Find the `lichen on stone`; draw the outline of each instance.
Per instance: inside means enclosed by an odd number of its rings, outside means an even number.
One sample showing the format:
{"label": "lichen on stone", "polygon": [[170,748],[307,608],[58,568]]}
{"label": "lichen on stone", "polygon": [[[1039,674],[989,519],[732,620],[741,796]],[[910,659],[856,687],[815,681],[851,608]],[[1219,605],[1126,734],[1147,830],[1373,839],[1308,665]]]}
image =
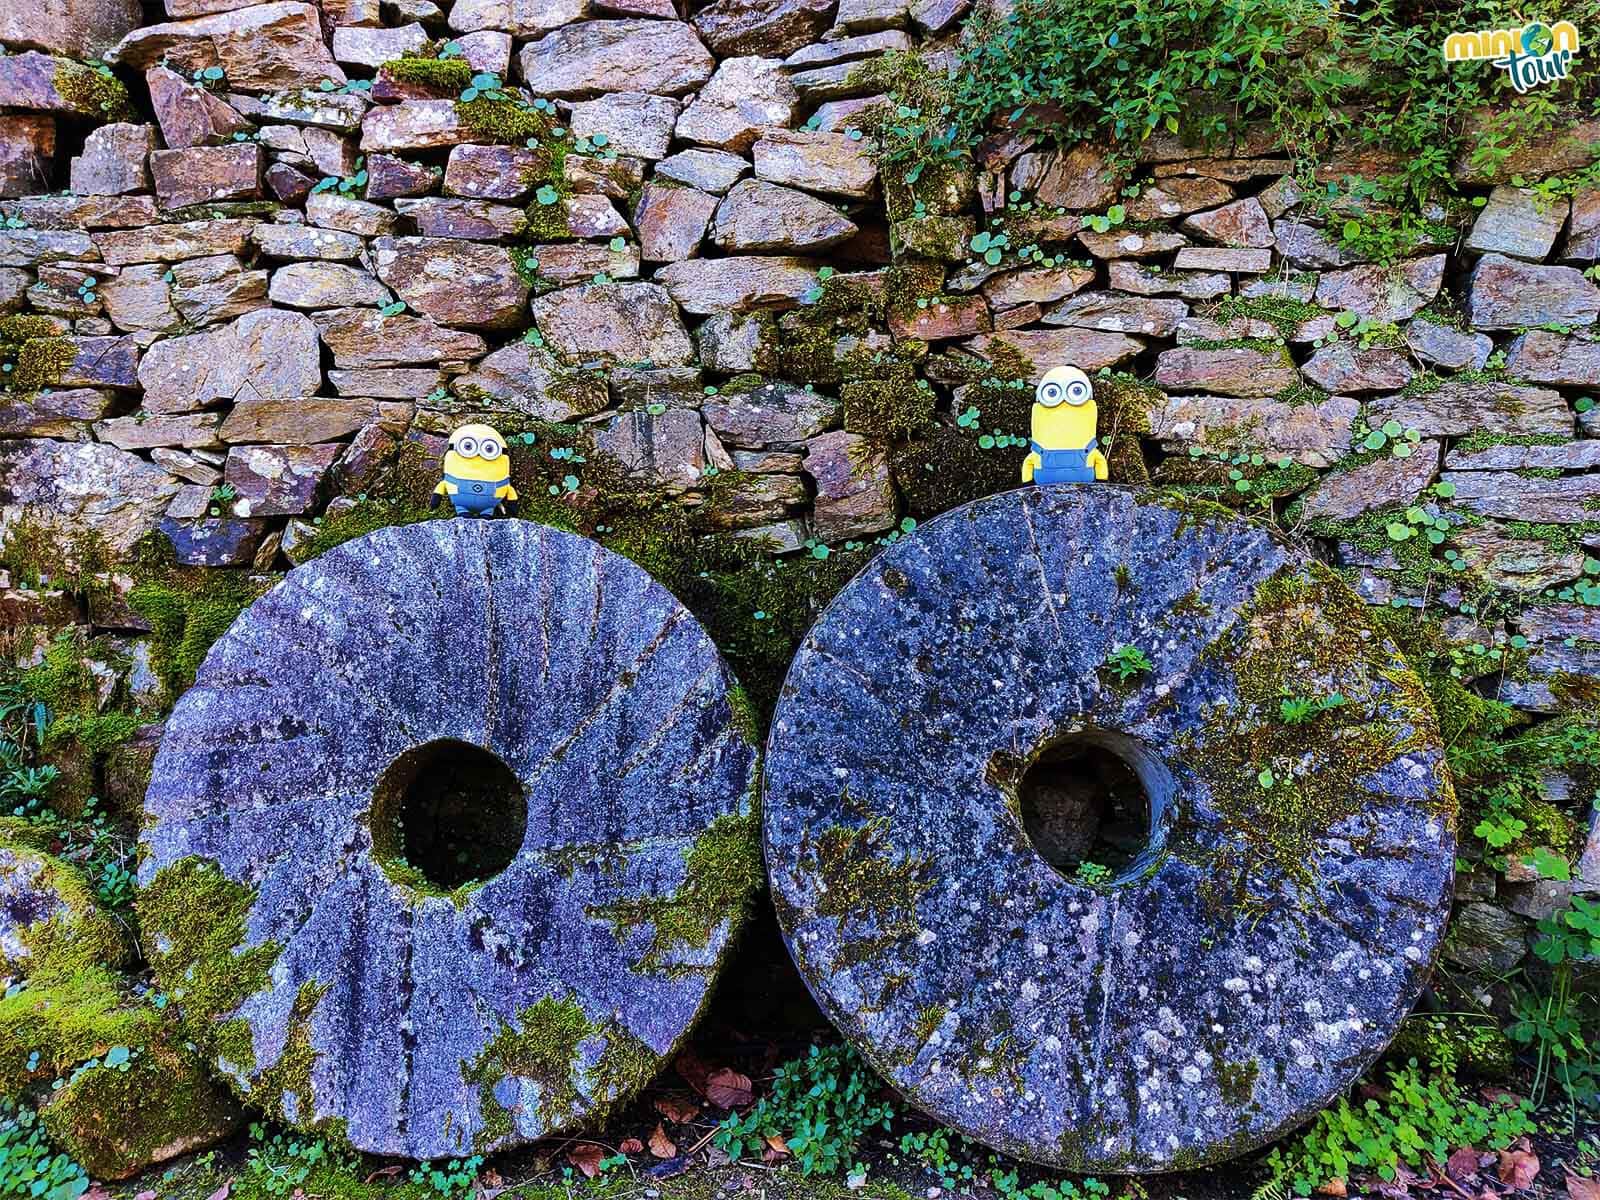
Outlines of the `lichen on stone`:
{"label": "lichen on stone", "polygon": [[679,949],[704,949],[719,928],[738,928],[764,881],[758,819],[752,812],[721,815],[696,838],[684,857],[683,882],[670,894],[652,897],[619,899],[589,908],[590,915],[611,924],[620,939],[643,924],[651,927],[650,939],[632,969],[645,973],[691,970],[671,960]]}

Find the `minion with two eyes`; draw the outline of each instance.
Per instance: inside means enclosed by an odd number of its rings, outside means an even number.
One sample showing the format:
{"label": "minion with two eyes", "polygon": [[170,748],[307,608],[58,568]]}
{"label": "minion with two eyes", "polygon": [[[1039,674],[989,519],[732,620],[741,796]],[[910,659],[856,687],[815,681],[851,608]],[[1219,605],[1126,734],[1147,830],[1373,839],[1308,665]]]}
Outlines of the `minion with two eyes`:
{"label": "minion with two eyes", "polygon": [[1102,481],[1108,478],[1108,463],[1097,443],[1098,414],[1089,377],[1077,367],[1061,366],[1048,371],[1038,386],[1031,414],[1030,452],[1021,466],[1022,483],[1046,484]]}
{"label": "minion with two eyes", "polygon": [[429,503],[430,510],[436,508],[442,498],[450,500],[457,516],[490,517],[501,511],[510,516],[518,515],[518,495],[510,480],[510,463],[505,451],[505,439],[487,424],[475,423],[458,427],[450,436],[443,464],[443,477],[434,490]]}

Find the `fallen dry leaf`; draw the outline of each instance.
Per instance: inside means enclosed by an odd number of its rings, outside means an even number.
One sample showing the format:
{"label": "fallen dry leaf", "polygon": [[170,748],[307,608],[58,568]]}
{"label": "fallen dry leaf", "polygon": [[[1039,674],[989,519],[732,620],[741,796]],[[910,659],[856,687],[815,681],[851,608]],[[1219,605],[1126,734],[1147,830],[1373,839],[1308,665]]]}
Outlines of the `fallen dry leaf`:
{"label": "fallen dry leaf", "polygon": [[709,1075],[706,1082],[705,1094],[712,1104],[723,1109],[735,1109],[749,1104],[753,1098],[753,1087],[749,1077],[725,1067]]}
{"label": "fallen dry leaf", "polygon": [[686,1048],[679,1052],[674,1061],[674,1068],[681,1078],[696,1092],[705,1095],[708,1076],[712,1073],[710,1067],[690,1048]]}
{"label": "fallen dry leaf", "polygon": [[[1500,1152],[1498,1175],[1501,1182],[1515,1189],[1524,1189],[1530,1187],[1539,1174],[1540,1162],[1536,1155],[1527,1149],[1514,1149]],[[1519,1145],[1526,1145],[1526,1139],[1519,1139]]]}
{"label": "fallen dry leaf", "polygon": [[401,1165],[396,1164],[381,1168],[370,1173],[365,1179],[365,1183],[370,1185],[381,1179],[398,1177],[404,1169]]}
{"label": "fallen dry leaf", "polygon": [[663,1124],[659,1122],[649,1139],[649,1150],[654,1157],[664,1160],[670,1159],[676,1156],[678,1152],[677,1146],[666,1133]]}
{"label": "fallen dry leaf", "polygon": [[686,1124],[700,1115],[700,1108],[698,1104],[687,1098],[675,1095],[656,1097],[653,1103],[656,1111],[668,1120],[678,1124]]}
{"label": "fallen dry leaf", "polygon": [[207,1200],[227,1200],[230,1195],[233,1179],[230,1178],[208,1197]]}
{"label": "fallen dry leaf", "polygon": [[582,1172],[585,1177],[594,1178],[599,1175],[601,1162],[605,1156],[604,1148],[592,1142],[580,1142],[573,1145],[567,1152],[567,1160]]}
{"label": "fallen dry leaf", "polygon": [[621,1153],[630,1155],[644,1152],[644,1144],[637,1137],[629,1137],[622,1142],[619,1148]]}
{"label": "fallen dry leaf", "polygon": [[1480,1165],[1478,1152],[1472,1147],[1461,1147],[1452,1152],[1446,1162],[1444,1170],[1449,1178],[1458,1182],[1466,1180],[1476,1175]]}
{"label": "fallen dry leaf", "polygon": [[1333,1197],[1346,1197],[1348,1193],[1345,1181],[1338,1176],[1327,1181],[1316,1189],[1317,1194]]}
{"label": "fallen dry leaf", "polygon": [[480,1176],[480,1181],[486,1189],[499,1189],[503,1187],[503,1179],[496,1169],[492,1168],[484,1168]]}
{"label": "fallen dry leaf", "polygon": [[1600,1200],[1600,1182],[1592,1178],[1586,1178],[1568,1173],[1565,1178],[1567,1194],[1570,1200]]}
{"label": "fallen dry leaf", "polygon": [[787,1155],[792,1154],[785,1140],[781,1135],[766,1135],[764,1139],[768,1147],[774,1152],[780,1155]]}
{"label": "fallen dry leaf", "polygon": [[157,1193],[153,1191],[143,1191],[135,1195],[134,1200],[157,1200]]}

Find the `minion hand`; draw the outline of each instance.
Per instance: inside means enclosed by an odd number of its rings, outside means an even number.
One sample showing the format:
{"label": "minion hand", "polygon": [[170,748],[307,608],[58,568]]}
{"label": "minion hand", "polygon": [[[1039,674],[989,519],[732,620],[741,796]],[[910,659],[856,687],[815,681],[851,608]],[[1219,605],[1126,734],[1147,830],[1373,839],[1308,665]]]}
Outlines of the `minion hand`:
{"label": "minion hand", "polygon": [[427,507],[429,511],[436,510],[440,502],[440,493],[436,491],[431,494]]}
{"label": "minion hand", "polygon": [[503,507],[506,514],[511,517],[517,517],[519,513],[519,502],[515,499],[508,499],[503,502]]}

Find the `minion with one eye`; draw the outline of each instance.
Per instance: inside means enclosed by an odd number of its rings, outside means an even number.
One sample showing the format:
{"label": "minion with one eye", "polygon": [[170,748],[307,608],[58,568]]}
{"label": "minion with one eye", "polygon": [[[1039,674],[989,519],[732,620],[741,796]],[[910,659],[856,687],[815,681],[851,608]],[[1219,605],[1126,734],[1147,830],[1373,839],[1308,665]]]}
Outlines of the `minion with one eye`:
{"label": "minion with one eye", "polygon": [[1021,467],[1022,483],[1046,484],[1102,481],[1108,478],[1108,462],[1097,446],[1097,409],[1089,376],[1074,366],[1059,366],[1049,371],[1038,385],[1031,414],[1031,448]]}
{"label": "minion with one eye", "polygon": [[442,497],[449,500],[458,516],[488,517],[503,509],[507,515],[516,516],[518,509],[518,495],[510,480],[510,463],[505,451],[505,439],[487,424],[474,423],[459,427],[451,434],[443,464],[443,478],[434,490],[428,507],[436,509]]}

